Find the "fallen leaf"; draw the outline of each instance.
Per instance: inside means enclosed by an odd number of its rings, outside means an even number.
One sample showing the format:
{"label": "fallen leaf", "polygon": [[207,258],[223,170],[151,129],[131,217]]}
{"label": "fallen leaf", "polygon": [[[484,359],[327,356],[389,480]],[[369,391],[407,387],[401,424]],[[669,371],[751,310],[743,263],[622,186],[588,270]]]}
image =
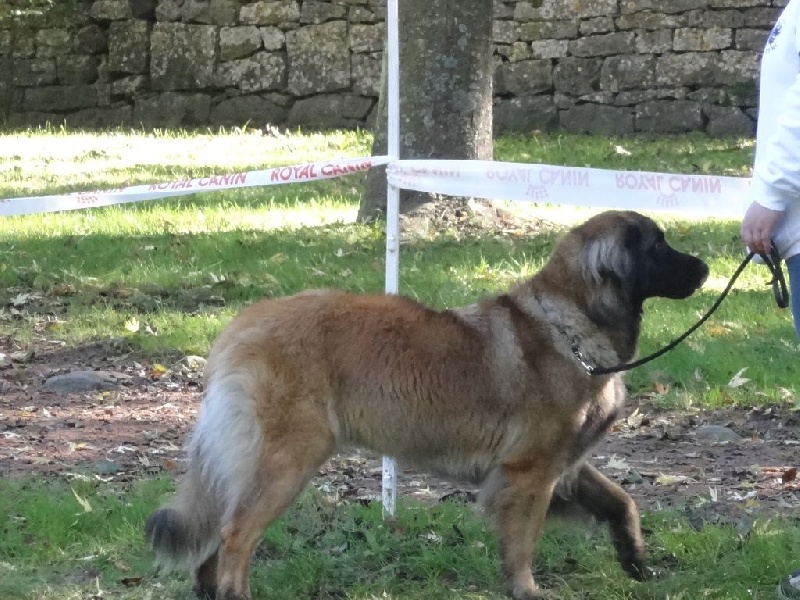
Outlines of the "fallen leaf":
{"label": "fallen leaf", "polygon": [[17,308],[25,306],[30,301],[31,295],[28,293],[20,293],[11,300],[11,305]]}
{"label": "fallen leaf", "polygon": [[9,356],[12,362],[21,363],[28,363],[34,358],[35,354],[35,349],[30,349],[26,351],[13,352]]}
{"label": "fallen leaf", "polygon": [[655,483],[659,485],[670,485],[684,483],[688,481],[688,477],[680,475],[664,475],[662,474],[655,478]]}
{"label": "fallen leaf", "polygon": [[706,331],[709,335],[714,336],[719,336],[727,334],[730,332],[730,329],[721,324],[715,323],[706,325]]}
{"label": "fallen leaf", "polygon": [[124,327],[128,332],[134,333],[138,332],[140,328],[140,322],[136,317],[132,317],[132,318],[125,322]]}
{"label": "fallen leaf", "polygon": [[150,374],[152,378],[161,378],[167,373],[169,369],[165,366],[161,364],[155,363],[151,368]]}
{"label": "fallen leaf", "polygon": [[742,377],[743,373],[747,370],[747,366],[738,371],[734,376],[728,383],[727,386],[733,388],[738,388],[751,381],[747,378]]}
{"label": "fallen leaf", "polygon": [[92,512],[92,507],[88,500],[82,498],[71,486],[71,490],[76,499],[83,509],[85,513]]}
{"label": "fallen leaf", "polygon": [[656,381],[654,385],[655,390],[658,395],[665,395],[670,391],[670,386],[659,381]]}
{"label": "fallen leaf", "polygon": [[781,477],[781,483],[785,484],[795,480],[797,477],[797,467],[792,467],[785,470]]}
{"label": "fallen leaf", "polygon": [[625,461],[625,460],[620,458],[613,454],[609,459],[608,468],[627,471],[630,469],[629,465]]}

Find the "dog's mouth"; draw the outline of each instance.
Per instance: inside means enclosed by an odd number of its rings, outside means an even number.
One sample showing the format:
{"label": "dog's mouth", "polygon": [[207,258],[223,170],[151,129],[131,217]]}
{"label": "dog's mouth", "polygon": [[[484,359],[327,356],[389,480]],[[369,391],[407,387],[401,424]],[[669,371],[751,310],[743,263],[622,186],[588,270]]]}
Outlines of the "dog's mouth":
{"label": "dog's mouth", "polygon": [[667,293],[663,296],[672,299],[684,299],[692,295],[704,285],[709,276],[709,267],[702,261],[695,259],[697,263],[686,266],[689,267],[678,271],[679,282]]}
{"label": "dog's mouth", "polygon": [[708,265],[701,261],[698,276],[695,285],[687,295],[688,296],[701,289],[708,279],[710,271]]}
{"label": "dog's mouth", "polygon": [[698,282],[696,286],[695,285],[695,290],[701,289],[708,279],[710,272],[708,265],[705,263],[700,263],[702,264],[700,277]]}

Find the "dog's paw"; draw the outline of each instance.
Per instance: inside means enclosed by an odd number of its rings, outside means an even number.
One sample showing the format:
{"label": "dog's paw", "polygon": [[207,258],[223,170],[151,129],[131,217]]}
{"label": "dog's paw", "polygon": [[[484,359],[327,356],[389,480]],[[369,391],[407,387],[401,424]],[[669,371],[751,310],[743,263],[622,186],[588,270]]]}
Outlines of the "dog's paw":
{"label": "dog's paw", "polygon": [[625,565],[625,572],[632,578],[638,581],[644,581],[663,578],[668,573],[666,569],[653,567],[642,563],[635,564]]}
{"label": "dog's paw", "polygon": [[217,596],[216,586],[212,587],[198,584],[197,583],[193,586],[192,590],[198,599],[199,600],[216,600]]}
{"label": "dog's paw", "polygon": [[549,590],[543,589],[533,584],[534,585],[513,586],[509,592],[509,596],[514,600],[556,600],[558,596]]}
{"label": "dog's paw", "polygon": [[645,566],[643,570],[643,574],[640,580],[647,580],[662,579],[668,576],[669,572],[667,569],[649,566]]}

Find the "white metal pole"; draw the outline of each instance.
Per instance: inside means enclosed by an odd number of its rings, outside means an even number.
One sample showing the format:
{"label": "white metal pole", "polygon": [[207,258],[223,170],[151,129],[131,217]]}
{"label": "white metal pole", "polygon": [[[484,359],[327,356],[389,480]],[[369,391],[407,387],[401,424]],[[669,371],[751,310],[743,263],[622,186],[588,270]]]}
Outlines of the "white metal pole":
{"label": "white metal pole", "polygon": [[[390,160],[397,160],[399,156],[399,46],[398,19],[398,0],[388,0],[387,5],[386,29],[387,33],[387,71],[385,75],[387,83],[387,153]],[[387,183],[386,235],[385,290],[386,294],[397,294],[399,287],[399,261],[400,239],[399,216],[399,188]],[[384,456],[382,468],[382,504],[384,518],[393,517],[396,511],[396,465],[393,458]]]}

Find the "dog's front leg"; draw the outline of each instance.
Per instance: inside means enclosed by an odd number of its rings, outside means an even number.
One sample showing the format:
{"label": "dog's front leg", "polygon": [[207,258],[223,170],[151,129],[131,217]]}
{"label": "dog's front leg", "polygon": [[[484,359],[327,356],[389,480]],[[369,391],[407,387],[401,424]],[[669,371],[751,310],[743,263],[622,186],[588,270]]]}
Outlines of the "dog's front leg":
{"label": "dog's front leg", "polygon": [[536,587],[531,568],[534,550],[544,522],[555,485],[555,480],[546,466],[542,467],[530,460],[507,463],[490,474],[483,489],[486,510],[497,532],[501,553],[504,574],[507,579],[510,596],[516,600],[533,600],[545,597]]}
{"label": "dog's front leg", "polygon": [[652,571],[647,568],[644,544],[641,531],[639,513],[633,500],[625,490],[610,480],[589,464],[584,464],[581,468],[572,495],[573,500],[597,519],[608,523],[620,565],[633,578],[642,580],[652,575]]}

